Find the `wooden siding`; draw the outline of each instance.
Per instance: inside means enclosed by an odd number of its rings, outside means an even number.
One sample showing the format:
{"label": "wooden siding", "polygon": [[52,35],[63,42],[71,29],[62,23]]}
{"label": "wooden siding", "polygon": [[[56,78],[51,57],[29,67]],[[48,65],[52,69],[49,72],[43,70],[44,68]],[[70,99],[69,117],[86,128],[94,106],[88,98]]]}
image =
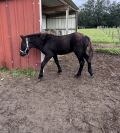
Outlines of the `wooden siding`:
{"label": "wooden siding", "polygon": [[41,58],[41,52],[35,49],[31,49],[29,54],[29,58],[26,57],[28,56],[22,57],[20,55],[20,50],[21,40],[20,35],[24,35],[40,32],[40,25],[39,4],[39,0],[8,0],[6,1],[0,1],[0,66],[2,65],[1,62],[5,63],[7,67],[7,68],[12,69],[21,68],[28,69],[26,68],[31,67],[35,70],[40,70]]}

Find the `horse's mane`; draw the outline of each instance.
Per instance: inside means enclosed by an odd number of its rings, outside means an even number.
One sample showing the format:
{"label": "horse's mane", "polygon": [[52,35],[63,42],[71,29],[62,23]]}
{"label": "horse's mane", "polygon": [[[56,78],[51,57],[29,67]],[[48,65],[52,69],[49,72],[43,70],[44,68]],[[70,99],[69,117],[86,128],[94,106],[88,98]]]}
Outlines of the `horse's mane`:
{"label": "horse's mane", "polygon": [[35,34],[31,34],[24,36],[25,38],[28,37],[40,37],[42,39],[48,38],[47,39],[52,37],[56,35],[45,33],[33,33]]}
{"label": "horse's mane", "polygon": [[40,37],[43,41],[43,45],[44,44],[50,39],[56,35],[46,33],[42,33],[41,32]]}
{"label": "horse's mane", "polygon": [[24,36],[25,38],[28,37],[39,37],[41,33],[33,33],[35,34],[31,34]]}
{"label": "horse's mane", "polygon": [[30,38],[28,37],[33,38],[38,37],[43,40],[43,44],[44,44],[50,39],[54,36],[56,35],[45,33],[33,33],[35,34],[30,34],[23,37],[28,38],[26,37]]}
{"label": "horse's mane", "polygon": [[56,35],[45,33],[41,33],[40,36],[41,39],[48,39]]}

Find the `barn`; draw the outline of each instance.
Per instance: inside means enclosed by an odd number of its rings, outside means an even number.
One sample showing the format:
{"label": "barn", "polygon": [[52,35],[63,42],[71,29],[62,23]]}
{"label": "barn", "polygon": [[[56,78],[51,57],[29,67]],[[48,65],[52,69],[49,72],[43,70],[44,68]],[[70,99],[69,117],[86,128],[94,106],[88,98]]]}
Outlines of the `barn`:
{"label": "barn", "polygon": [[43,57],[42,56],[41,52],[36,49],[31,49],[29,54],[29,58],[25,57],[20,57],[20,51],[19,53],[21,40],[19,35],[25,35],[40,32],[43,30],[51,29],[55,29],[57,33],[59,33],[62,35],[69,34],[74,32],[77,31],[77,17],[78,7],[74,4],[72,0],[51,0],[53,1],[47,0],[0,0],[0,67],[4,64],[5,64],[7,68],[12,69],[21,68],[26,69],[31,66],[34,70],[39,71],[40,69],[40,65]]}

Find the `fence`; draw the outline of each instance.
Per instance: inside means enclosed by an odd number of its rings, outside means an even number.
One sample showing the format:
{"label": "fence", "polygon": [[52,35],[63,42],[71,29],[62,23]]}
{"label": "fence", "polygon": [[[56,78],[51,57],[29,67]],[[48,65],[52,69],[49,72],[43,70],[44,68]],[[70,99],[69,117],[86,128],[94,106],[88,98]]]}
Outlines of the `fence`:
{"label": "fence", "polygon": [[101,29],[104,33],[107,33],[105,34],[109,36],[113,38],[111,39],[115,38],[119,39],[119,43],[120,41],[120,26],[116,28],[116,26],[114,26],[111,28],[107,26],[98,26],[97,29]]}
{"label": "fence", "polygon": [[85,29],[85,27],[83,26],[77,26],[77,29]]}

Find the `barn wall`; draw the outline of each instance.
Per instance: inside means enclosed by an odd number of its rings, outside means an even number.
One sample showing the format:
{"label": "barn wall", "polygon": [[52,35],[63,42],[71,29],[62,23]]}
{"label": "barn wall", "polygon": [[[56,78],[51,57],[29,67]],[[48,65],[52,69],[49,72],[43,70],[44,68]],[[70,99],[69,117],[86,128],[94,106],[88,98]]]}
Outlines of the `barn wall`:
{"label": "barn wall", "polygon": [[[56,17],[47,19],[47,28],[50,29],[56,29],[58,33],[58,30],[61,30],[62,31],[62,35],[66,35],[66,16],[61,16],[63,17]],[[75,16],[77,15],[73,14],[75,15],[69,15],[68,25],[69,31],[68,29],[68,34],[72,33],[76,31],[76,20]]]}
{"label": "barn wall", "polygon": [[[0,62],[3,62],[6,64],[7,68],[11,69],[22,68],[28,69],[26,68],[31,67],[35,70],[39,70],[40,68],[41,59],[41,55],[39,51],[35,49],[31,49],[29,54],[29,58],[20,56],[20,48],[21,40],[20,35],[25,35],[38,32],[40,31],[40,24],[39,19],[40,21],[39,8],[39,0],[9,0],[5,1],[0,1]],[[1,63],[0,64],[1,67]]]}

